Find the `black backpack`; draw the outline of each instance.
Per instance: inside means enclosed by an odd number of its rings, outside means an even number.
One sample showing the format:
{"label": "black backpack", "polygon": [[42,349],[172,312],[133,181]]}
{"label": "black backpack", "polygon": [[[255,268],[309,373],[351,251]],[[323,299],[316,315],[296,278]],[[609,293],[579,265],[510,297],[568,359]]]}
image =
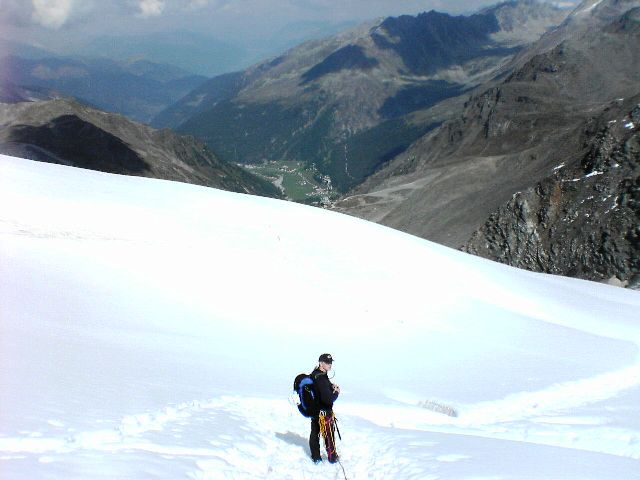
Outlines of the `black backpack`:
{"label": "black backpack", "polygon": [[301,414],[306,417],[315,417],[320,413],[319,396],[313,382],[313,378],[308,374],[302,373],[297,375],[294,381],[293,390],[298,394],[299,400],[297,407]]}

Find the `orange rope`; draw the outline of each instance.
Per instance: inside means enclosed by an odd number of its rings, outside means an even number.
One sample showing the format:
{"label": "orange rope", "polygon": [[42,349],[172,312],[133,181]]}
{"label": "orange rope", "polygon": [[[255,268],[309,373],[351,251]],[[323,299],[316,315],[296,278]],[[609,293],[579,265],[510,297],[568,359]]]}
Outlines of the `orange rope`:
{"label": "orange rope", "polygon": [[[330,438],[330,442],[332,449],[332,454],[336,453],[334,432],[333,425],[334,417],[335,419],[333,412],[329,417],[329,421],[327,422],[327,416],[322,410],[319,417],[320,427],[320,432],[323,438],[325,445],[325,449],[328,449],[329,445],[328,444],[327,439]],[[327,428],[327,423],[331,424],[331,428]]]}

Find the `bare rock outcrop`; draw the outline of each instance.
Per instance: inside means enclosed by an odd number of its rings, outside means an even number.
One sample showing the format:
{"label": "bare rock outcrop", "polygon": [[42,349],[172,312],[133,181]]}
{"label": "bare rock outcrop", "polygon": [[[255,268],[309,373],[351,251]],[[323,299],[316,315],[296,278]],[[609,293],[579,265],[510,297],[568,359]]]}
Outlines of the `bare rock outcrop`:
{"label": "bare rock outcrop", "polygon": [[621,105],[613,105],[600,117],[590,123],[584,134],[589,144],[588,153],[580,160],[568,165],[558,165],[554,174],[546,178],[527,190],[514,194],[513,198],[491,215],[484,224],[461,249],[470,253],[528,270],[569,276],[598,281],[611,281],[620,285],[640,288],[640,105],[638,96],[630,101],[636,105],[629,111],[629,101],[621,101]]}

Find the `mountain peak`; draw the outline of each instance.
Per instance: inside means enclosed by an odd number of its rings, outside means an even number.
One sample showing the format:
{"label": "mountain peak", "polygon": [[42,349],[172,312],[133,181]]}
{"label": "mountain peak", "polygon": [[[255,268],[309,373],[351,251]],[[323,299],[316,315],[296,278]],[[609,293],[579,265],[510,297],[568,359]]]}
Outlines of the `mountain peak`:
{"label": "mountain peak", "polygon": [[560,25],[569,14],[570,10],[561,8],[555,5],[537,0],[515,0],[498,4],[481,10],[480,14],[495,16],[499,26],[499,31],[492,37],[497,41],[509,41],[515,44],[529,43],[534,41],[551,28]]}
{"label": "mountain peak", "polygon": [[491,78],[527,44],[563,20],[567,12],[538,2],[523,1],[508,3],[483,13],[455,16],[433,10],[414,16],[408,15],[387,18],[359,26],[334,36],[304,43],[278,57],[253,66],[238,74],[238,78],[215,78],[158,117],[158,125],[178,127],[181,132],[197,135],[225,159],[247,163],[295,160],[318,169],[322,174],[330,177],[334,190],[345,191],[360,182],[387,161],[406,149],[409,144],[447,119],[452,109],[443,107],[438,113],[405,118],[415,112],[430,108]]}
{"label": "mountain peak", "polygon": [[[621,252],[630,250],[629,259],[638,258],[634,231],[637,221],[625,187],[637,184],[637,153],[637,120],[639,66],[640,2],[607,0],[584,2],[561,26],[545,35],[510,64],[513,74],[483,85],[471,95],[459,117],[444,123],[439,129],[420,138],[336,205],[340,210],[458,248],[476,231],[469,228],[475,221],[478,229],[484,228],[475,239],[473,252],[480,252],[491,241],[491,259],[521,248],[528,256],[521,264],[508,260],[513,265],[596,280],[613,276],[636,285],[637,267]],[[580,164],[587,154],[607,163],[610,168],[585,171]],[[568,254],[557,247],[562,243],[584,252],[598,252],[593,259],[588,254]],[[507,211],[517,226],[513,229],[506,229]],[[556,261],[563,254],[572,264]],[[528,192],[526,202],[511,198],[523,198],[521,192]],[[618,130],[616,136],[603,129]],[[523,235],[515,239],[517,227]],[[529,220],[535,217],[539,223],[535,225]],[[499,235],[508,240],[500,244]]]}
{"label": "mountain peak", "polygon": [[573,23],[580,23],[595,26],[601,26],[610,22],[624,14],[626,12],[636,7],[640,7],[640,0],[585,0],[578,5],[568,18],[567,21]]}

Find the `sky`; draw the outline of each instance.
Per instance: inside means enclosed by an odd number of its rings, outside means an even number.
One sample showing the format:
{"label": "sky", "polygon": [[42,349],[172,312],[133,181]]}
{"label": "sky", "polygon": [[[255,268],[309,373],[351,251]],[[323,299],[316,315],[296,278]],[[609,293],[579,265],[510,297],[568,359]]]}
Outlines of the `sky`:
{"label": "sky", "polygon": [[321,352],[333,354],[333,381],[342,387],[335,408],[342,436],[338,449],[348,480],[518,479],[615,480],[637,478],[640,449],[640,359],[639,292],[592,282],[524,271],[476,257],[361,219],[309,206],[169,181],[109,174],[0,155],[0,438],[0,477],[4,480],[43,479],[83,480],[87,478],[223,480],[345,478],[337,465],[312,465],[308,448],[309,420],[299,414],[290,396],[295,375],[313,369]]}
{"label": "sky", "polygon": [[[433,9],[453,13],[470,13],[481,7],[497,3],[496,0],[239,0],[0,0],[0,38],[31,43],[61,52],[74,48],[93,37],[103,35],[129,35],[184,30],[207,35],[232,44],[250,48],[279,32],[285,33],[290,28],[329,29],[333,26],[353,24],[380,17],[413,14]],[[574,0],[560,0],[551,2],[568,6],[579,2]]]}

